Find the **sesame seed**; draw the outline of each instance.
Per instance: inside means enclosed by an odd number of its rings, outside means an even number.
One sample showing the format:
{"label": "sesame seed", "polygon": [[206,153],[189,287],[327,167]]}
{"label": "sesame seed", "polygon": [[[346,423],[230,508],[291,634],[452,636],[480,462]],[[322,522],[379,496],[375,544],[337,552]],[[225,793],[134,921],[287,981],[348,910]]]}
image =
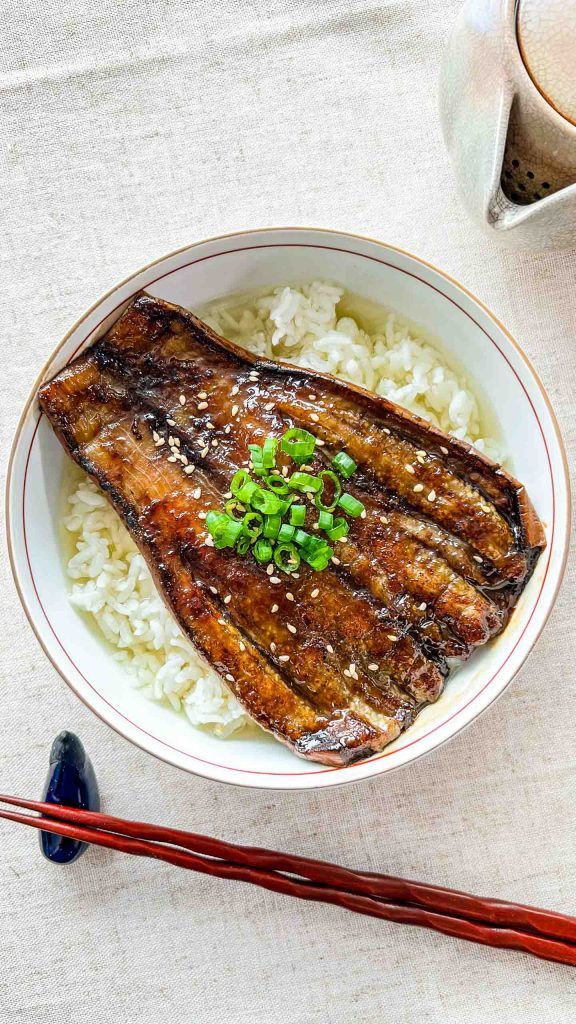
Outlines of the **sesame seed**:
{"label": "sesame seed", "polygon": [[246,646],[243,641],[240,641],[239,646],[240,651],[245,651],[246,647]]}
{"label": "sesame seed", "polygon": [[281,582],[279,578],[275,576],[270,576],[270,582],[273,584],[278,584]]}
{"label": "sesame seed", "polygon": [[227,595],[224,599],[224,603],[228,605],[231,601],[231,595]]}
{"label": "sesame seed", "polygon": [[412,465],[407,463],[406,465],[405,463],[405,468],[408,473],[413,474],[415,473],[415,469]]}
{"label": "sesame seed", "polygon": [[214,447],[218,447],[219,443],[220,442],[216,439],[213,439],[212,442],[212,446]]}
{"label": "sesame seed", "polygon": [[292,634],[296,634],[297,630],[296,629],[292,624],[288,623],[287,626],[288,631]]}
{"label": "sesame seed", "polygon": [[214,586],[210,585],[209,588],[210,591],[215,595],[217,595],[218,591],[217,590]]}
{"label": "sesame seed", "polygon": [[350,674],[353,676],[356,674],[356,668],[355,663],[351,663],[349,667]]}
{"label": "sesame seed", "polygon": [[427,607],[427,606],[426,602],[422,602],[418,607],[419,610],[421,611],[425,611]]}
{"label": "sesame seed", "polygon": [[277,604],[273,604],[271,608],[271,613],[274,614],[278,611],[279,607]]}
{"label": "sesame seed", "polygon": [[231,414],[234,418],[236,416],[239,410],[239,409],[238,405],[233,405],[231,410]]}
{"label": "sesame seed", "polygon": [[184,467],[184,470],[185,474],[190,475],[195,471],[195,466],[191,464],[189,464]]}
{"label": "sesame seed", "polygon": [[367,513],[365,509],[363,509],[360,516],[361,519],[366,519],[367,515]]}
{"label": "sesame seed", "polygon": [[208,455],[209,450],[209,446],[207,446],[203,448],[200,453],[201,457],[204,458]]}
{"label": "sesame seed", "polygon": [[390,429],[386,428],[383,428],[383,432],[387,434],[388,435],[392,434],[391,433]]}
{"label": "sesame seed", "polygon": [[266,411],[271,411],[274,407],[274,402],[268,402],[264,407]]}
{"label": "sesame seed", "polygon": [[448,455],[449,454],[449,450],[445,447],[444,446],[440,446],[440,450],[444,455]]}
{"label": "sesame seed", "polygon": [[156,443],[160,438],[160,435],[154,430],[153,429],[152,434],[153,438]]}
{"label": "sesame seed", "polygon": [[223,497],[227,499],[229,499],[233,496],[231,491],[228,491],[224,493]]}
{"label": "sesame seed", "polygon": [[287,600],[291,601],[292,602],[295,600],[292,592],[287,592],[286,595]]}
{"label": "sesame seed", "polygon": [[214,429],[215,427],[214,423],[210,420],[209,419],[206,423],[207,430],[208,429]]}
{"label": "sesame seed", "polygon": [[220,618],[217,620],[219,624],[226,625],[226,620],[222,618]]}
{"label": "sesame seed", "polygon": [[319,438],[316,438],[316,444],[320,447],[326,446],[325,445],[325,441]]}
{"label": "sesame seed", "polygon": [[287,477],[289,473],[289,469],[287,466],[283,466],[281,472],[283,477]]}
{"label": "sesame seed", "polygon": [[199,512],[201,513],[198,513],[198,518],[201,520],[205,520],[206,518],[207,513],[203,512]]}
{"label": "sesame seed", "polygon": [[394,642],[398,640],[398,637],[394,634],[387,634],[387,638],[391,641]]}
{"label": "sesame seed", "polygon": [[200,487],[197,487],[192,493],[193,498],[197,500],[201,497],[202,492]]}
{"label": "sesame seed", "polygon": [[174,439],[171,434],[170,436],[169,434],[168,441],[169,445],[172,446],[174,445]]}
{"label": "sesame seed", "polygon": [[477,555],[474,555],[473,557],[476,562],[481,563],[482,563],[483,560],[481,556]]}
{"label": "sesame seed", "polygon": [[209,535],[205,538],[204,544],[205,546],[214,547],[214,543],[213,538]]}
{"label": "sesame seed", "polygon": [[173,463],[177,461],[176,456],[172,455],[168,457],[167,461],[171,463]]}
{"label": "sesame seed", "polygon": [[203,410],[207,408],[208,407],[208,403],[206,401],[202,401],[198,403],[198,410]]}
{"label": "sesame seed", "polygon": [[163,446],[165,442],[163,438],[160,438],[157,442],[156,440],[155,447],[158,448],[159,448]]}
{"label": "sesame seed", "polygon": [[374,671],[378,671],[379,667],[380,666],[376,663],[370,663],[368,666],[369,670]]}
{"label": "sesame seed", "polygon": [[387,525],[389,521],[386,516],[380,516],[380,522],[385,525]]}
{"label": "sesame seed", "polygon": [[314,588],[312,591],[310,596],[314,599],[315,598],[319,595],[319,590],[318,588]]}
{"label": "sesame seed", "polygon": [[275,642],[271,642],[270,645],[270,650],[273,652],[275,652],[276,648],[276,644]]}
{"label": "sesame seed", "polygon": [[424,485],[421,483],[417,483],[419,484],[415,484],[413,488],[414,492],[418,493],[424,490]]}
{"label": "sesame seed", "polygon": [[331,644],[327,644],[327,648],[326,648],[329,653],[332,654],[334,653],[334,649]]}
{"label": "sesame seed", "polygon": [[206,400],[207,398],[208,397],[206,392],[204,391],[202,391],[198,393],[198,396],[200,400]]}
{"label": "sesame seed", "polygon": [[180,447],[181,443],[179,438],[174,438],[174,445],[178,448]]}
{"label": "sesame seed", "polygon": [[332,556],[331,558],[331,562],[337,566],[341,564],[341,563],[340,559],[336,556]]}
{"label": "sesame seed", "polygon": [[230,433],[231,429],[230,425],[228,423],[224,428],[224,433],[228,435]]}
{"label": "sesame seed", "polygon": [[316,394],[309,394],[309,396],[308,396],[310,400],[314,400],[317,398]]}
{"label": "sesame seed", "polygon": [[272,563],[270,563],[267,567],[266,571],[269,576],[271,576],[272,575],[274,571],[274,567]]}
{"label": "sesame seed", "polygon": [[180,394],[179,398],[179,402],[181,406],[184,406],[186,402],[186,398],[184,394]]}
{"label": "sesame seed", "polygon": [[232,674],[228,673],[225,675],[225,679],[230,682],[234,682],[234,677]]}
{"label": "sesame seed", "polygon": [[430,502],[434,502],[436,498],[436,494],[435,490],[431,490],[428,494],[428,501]]}
{"label": "sesame seed", "polygon": [[424,457],[420,455],[418,455],[417,458],[418,463],[422,465],[425,465],[426,461]]}
{"label": "sesame seed", "polygon": [[348,669],[344,669],[343,675],[350,679],[350,673]]}
{"label": "sesame seed", "polygon": [[231,396],[233,396],[237,395],[239,391],[239,387],[238,385],[234,385],[231,390]]}
{"label": "sesame seed", "polygon": [[415,453],[419,456],[426,456],[427,452],[424,450],[419,450]]}
{"label": "sesame seed", "polygon": [[291,659],[289,655],[280,655],[278,659],[281,662],[285,662]]}
{"label": "sesame seed", "polygon": [[303,464],[299,467],[301,471],[310,472],[312,471],[313,467],[307,464]]}
{"label": "sesame seed", "polygon": [[319,418],[318,414],[314,413],[312,413],[310,418],[311,418],[312,421],[316,423],[319,422]]}
{"label": "sesame seed", "polygon": [[292,575],[293,579],[299,579],[300,577],[299,573],[295,573],[295,571]]}
{"label": "sesame seed", "polygon": [[176,425],[176,421],[173,419],[167,419],[167,424],[171,426],[175,426]]}
{"label": "sesame seed", "polygon": [[184,467],[188,465],[188,460],[186,456],[182,453],[180,453],[180,460]]}

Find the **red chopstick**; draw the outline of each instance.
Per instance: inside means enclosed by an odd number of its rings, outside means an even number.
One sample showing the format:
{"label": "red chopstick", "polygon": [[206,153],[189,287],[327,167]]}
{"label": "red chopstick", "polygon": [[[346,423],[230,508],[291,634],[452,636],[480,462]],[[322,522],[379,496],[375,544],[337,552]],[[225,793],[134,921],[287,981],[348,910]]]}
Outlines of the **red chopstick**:
{"label": "red chopstick", "polygon": [[474,897],[464,893],[382,875],[357,873],[328,863],[262,849],[239,846],[201,835],[57,805],[0,795],[0,801],[42,813],[40,817],[0,809],[1,817],[54,833],[135,855],[152,857],[184,868],[218,877],[245,881],[267,889],[304,899],[331,903],[352,911],[396,922],[426,927],[457,937],[491,946],[521,950],[541,958],[576,966],[576,918],[524,906]]}

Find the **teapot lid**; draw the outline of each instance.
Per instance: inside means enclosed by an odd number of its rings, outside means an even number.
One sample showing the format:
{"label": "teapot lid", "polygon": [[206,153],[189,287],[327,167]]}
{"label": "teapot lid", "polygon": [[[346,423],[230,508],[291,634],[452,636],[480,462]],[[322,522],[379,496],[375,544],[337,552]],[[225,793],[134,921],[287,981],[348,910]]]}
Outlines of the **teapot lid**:
{"label": "teapot lid", "polygon": [[517,39],[524,64],[536,87],[546,100],[567,120],[576,125],[576,3],[563,0],[519,0],[517,12]]}

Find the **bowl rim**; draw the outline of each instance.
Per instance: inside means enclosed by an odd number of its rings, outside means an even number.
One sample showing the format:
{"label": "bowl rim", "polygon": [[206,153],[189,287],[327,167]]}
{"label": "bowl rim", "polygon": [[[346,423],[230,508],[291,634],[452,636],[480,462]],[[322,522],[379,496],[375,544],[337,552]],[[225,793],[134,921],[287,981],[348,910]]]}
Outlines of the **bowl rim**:
{"label": "bowl rim", "polygon": [[[529,358],[510,332],[488,306],[456,278],[429,261],[404,248],[367,235],[319,226],[279,225],[241,229],[206,237],[171,250],[141,266],[106,290],[81,314],[51,351],[32,384],[15,428],[9,455],[5,489],[5,514],[7,546],[11,570],[17,592],[28,621],[44,653],[58,674],[87,708],[109,727],[147,753],[179,769],[210,780],[248,788],[290,791],[331,788],[363,781],[403,768],[419,758],[432,753],[466,728],[503,693],[524,664],[544,629],[556,600],[564,575],[569,549],[571,517],[571,484],[566,450],[554,409],[541,379]],[[563,547],[557,559],[558,563],[556,584],[542,615],[542,619],[514,671],[487,703],[483,703],[446,736],[410,756],[400,764],[391,764],[378,757],[359,762],[364,765],[374,764],[374,769],[360,776],[345,776],[332,770],[291,775],[287,785],[283,773],[256,772],[259,781],[247,781],[242,770],[235,767],[219,766],[220,772],[211,771],[212,763],[196,758],[203,766],[202,770],[178,762],[170,753],[170,746],[157,737],[149,737],[163,749],[154,751],[145,740],[135,737],[95,706],[77,687],[66,670],[49,651],[36,624],[36,617],[27,600],[20,578],[12,541],[14,528],[10,511],[15,461],[23,428],[35,400],[38,388],[45,379],[48,370],[70,338],[92,313],[116,292],[146,271],[172,258],[211,243],[242,237],[284,232],[315,234],[370,243],[406,257],[425,267],[460,290],[480,308],[502,332],[523,361],[531,375],[549,414],[561,460],[566,498],[565,518],[559,524],[562,529]],[[141,727],[135,726],[137,733],[149,736]]]}

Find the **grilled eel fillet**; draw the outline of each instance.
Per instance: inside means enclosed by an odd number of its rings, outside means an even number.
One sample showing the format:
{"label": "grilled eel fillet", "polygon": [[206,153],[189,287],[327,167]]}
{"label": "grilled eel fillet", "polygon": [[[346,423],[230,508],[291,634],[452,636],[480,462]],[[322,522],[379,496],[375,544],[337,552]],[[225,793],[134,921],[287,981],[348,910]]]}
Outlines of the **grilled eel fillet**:
{"label": "grilled eel fillet", "polygon": [[[422,705],[437,700],[448,672],[448,658],[463,658],[503,630],[545,544],[542,527],[521,484],[479,454],[384,399],[325,375],[260,358],[221,338],[189,312],[143,293],[131,303],[107,334],[40,389],[39,401],[68,454],[100,484],[142,551],[169,606],[190,639],[216,669],[253,719],[304,757],[329,765],[345,764],[379,751],[413,721]],[[302,563],[298,576],[270,574],[251,557],[213,548],[204,526],[205,512],[221,505],[232,474],[247,463],[247,445],[295,426],[306,428],[319,439],[311,468],[319,472],[343,448],[359,467],[346,488],[365,504],[366,518],[353,520],[348,537],[337,545],[337,560],[318,574]]]}

